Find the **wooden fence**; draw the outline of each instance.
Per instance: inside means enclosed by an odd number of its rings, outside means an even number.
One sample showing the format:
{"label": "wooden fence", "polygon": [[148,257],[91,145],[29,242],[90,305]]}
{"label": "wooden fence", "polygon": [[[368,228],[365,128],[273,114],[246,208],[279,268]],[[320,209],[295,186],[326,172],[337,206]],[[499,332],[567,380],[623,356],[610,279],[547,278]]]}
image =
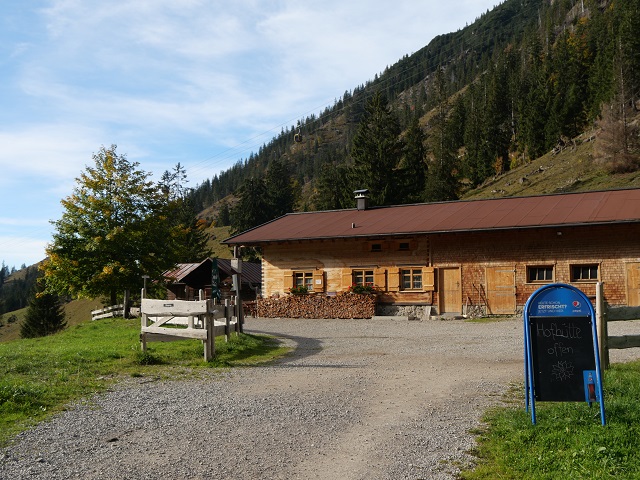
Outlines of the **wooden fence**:
{"label": "wooden fence", "polygon": [[106,307],[105,308],[91,311],[92,320],[96,320],[100,319],[124,316],[124,304],[120,304],[118,305],[114,305]]}
{"label": "wooden fence", "polygon": [[596,322],[597,326],[599,351],[602,368],[606,370],[609,366],[609,349],[622,349],[640,347],[640,334],[636,335],[608,336],[608,332],[607,323],[614,321],[625,321],[640,320],[640,307],[613,307],[609,306],[604,302],[603,287],[603,283],[598,283],[596,289]]}

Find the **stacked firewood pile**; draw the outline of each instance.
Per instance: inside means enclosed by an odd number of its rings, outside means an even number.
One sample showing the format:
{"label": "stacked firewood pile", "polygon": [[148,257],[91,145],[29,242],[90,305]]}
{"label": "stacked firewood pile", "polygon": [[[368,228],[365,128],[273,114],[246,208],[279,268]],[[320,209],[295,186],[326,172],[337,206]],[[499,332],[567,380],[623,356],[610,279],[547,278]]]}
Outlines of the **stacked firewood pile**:
{"label": "stacked firewood pile", "polygon": [[289,295],[279,298],[257,299],[257,316],[269,318],[360,318],[371,318],[375,315],[377,299],[376,295],[346,293],[331,297],[320,295]]}

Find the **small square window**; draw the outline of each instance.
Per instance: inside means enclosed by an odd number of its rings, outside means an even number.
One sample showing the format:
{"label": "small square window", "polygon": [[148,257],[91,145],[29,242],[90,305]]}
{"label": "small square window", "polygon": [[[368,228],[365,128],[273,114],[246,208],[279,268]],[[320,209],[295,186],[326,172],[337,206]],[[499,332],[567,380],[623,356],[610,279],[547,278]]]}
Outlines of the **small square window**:
{"label": "small square window", "polygon": [[528,266],[527,269],[527,283],[549,283],[553,281],[553,266]]}
{"label": "small square window", "polygon": [[406,269],[401,269],[400,273],[401,281],[401,286],[403,290],[422,290],[422,268],[408,268]]}
{"label": "small square window", "polygon": [[594,282],[598,280],[599,272],[599,264],[589,264],[587,265],[575,265],[571,266],[571,282]]}
{"label": "small square window", "polygon": [[313,271],[297,271],[293,272],[294,282],[294,287],[306,287],[309,292],[313,291]]}
{"label": "small square window", "polygon": [[382,244],[378,243],[373,243],[375,244],[371,244],[371,251],[374,252],[381,252],[382,250]]}
{"label": "small square window", "polygon": [[374,285],[374,274],[373,270],[352,270],[353,280],[352,284],[365,286],[367,285],[372,286]]}
{"label": "small square window", "polygon": [[408,251],[410,248],[409,242],[400,242],[398,248],[398,250],[403,251]]}

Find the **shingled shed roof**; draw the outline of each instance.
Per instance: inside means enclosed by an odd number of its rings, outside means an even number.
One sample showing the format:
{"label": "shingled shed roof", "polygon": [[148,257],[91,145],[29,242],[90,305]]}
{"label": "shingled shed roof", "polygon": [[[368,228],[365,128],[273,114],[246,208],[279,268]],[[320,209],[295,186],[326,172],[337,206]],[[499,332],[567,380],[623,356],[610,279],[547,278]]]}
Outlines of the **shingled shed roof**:
{"label": "shingled shed roof", "polygon": [[[213,264],[212,259],[208,258],[199,263],[182,263],[177,265],[176,269],[164,272],[164,276],[171,279],[176,283],[190,283],[189,275],[196,271],[205,264]],[[257,263],[247,262],[242,262],[241,282],[254,285],[261,283],[261,265]],[[230,259],[219,259],[217,260],[218,270],[226,276],[230,276],[237,272],[232,267]],[[207,275],[210,279],[211,274],[209,265]]]}
{"label": "shingled shed roof", "polygon": [[341,238],[399,236],[416,234],[552,227],[640,222],[640,189],[618,190],[479,200],[432,203],[370,208],[365,210],[350,209],[330,211],[291,213],[227,239],[222,243],[244,245],[257,245],[271,242]]}

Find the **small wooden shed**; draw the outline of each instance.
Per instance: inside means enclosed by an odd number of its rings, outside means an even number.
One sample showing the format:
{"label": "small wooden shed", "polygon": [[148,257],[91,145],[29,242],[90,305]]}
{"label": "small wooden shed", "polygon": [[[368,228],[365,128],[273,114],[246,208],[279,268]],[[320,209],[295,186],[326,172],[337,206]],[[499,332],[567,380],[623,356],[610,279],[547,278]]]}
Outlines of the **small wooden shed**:
{"label": "small wooden shed", "polygon": [[199,263],[186,263],[178,264],[176,268],[162,274],[168,282],[168,300],[199,300],[199,291],[203,289],[206,299],[211,298],[213,266],[217,263],[219,286],[223,300],[237,294],[233,290],[232,276],[238,273],[242,300],[246,301],[255,300],[261,285],[261,267],[259,263],[243,262],[240,274],[233,268],[231,260],[227,259],[214,259],[208,258]]}

